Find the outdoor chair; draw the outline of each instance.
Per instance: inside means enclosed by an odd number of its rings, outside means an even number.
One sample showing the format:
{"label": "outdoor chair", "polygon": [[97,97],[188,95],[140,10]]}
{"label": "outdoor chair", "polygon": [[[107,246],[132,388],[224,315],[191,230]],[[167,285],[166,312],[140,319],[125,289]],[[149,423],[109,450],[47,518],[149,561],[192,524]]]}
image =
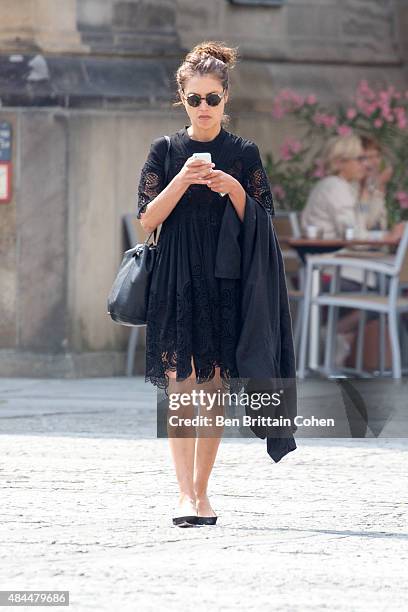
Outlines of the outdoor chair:
{"label": "outdoor chair", "polygon": [[[288,295],[290,302],[296,303],[296,311],[294,329],[294,338],[295,352],[297,353],[300,341],[301,321],[301,316],[303,305],[303,300],[304,294],[303,290],[304,280],[304,266],[295,250],[284,246],[284,237],[299,238],[301,234],[298,216],[296,212],[276,210],[272,221],[277,237],[282,240],[281,246],[285,269],[285,274],[289,281],[288,285]],[[293,278],[296,278],[296,287],[293,286]]]}
{"label": "outdoor chair", "polygon": [[[379,313],[380,317],[380,360],[383,361],[385,349],[385,316],[387,317],[391,344],[392,366],[392,378],[401,378],[401,354],[398,330],[398,320],[401,313],[408,311],[408,297],[401,296],[401,290],[408,281],[408,223],[405,227],[395,256],[379,254],[377,258],[372,255],[365,257],[336,253],[324,255],[309,255],[307,259],[305,282],[305,291],[299,357],[298,378],[305,378],[307,345],[309,332],[310,305],[329,306],[327,333],[323,373],[327,375],[333,374],[333,354],[338,308],[343,307],[361,310],[364,315],[369,311]],[[338,292],[340,274],[342,266],[362,270],[365,278],[361,292]],[[317,295],[312,295],[312,281],[313,273],[329,266],[334,268],[330,292],[322,293],[319,288]],[[360,320],[357,345],[356,372],[362,373],[362,355],[365,315]],[[367,292],[366,280],[369,272],[379,274],[379,293]]]}

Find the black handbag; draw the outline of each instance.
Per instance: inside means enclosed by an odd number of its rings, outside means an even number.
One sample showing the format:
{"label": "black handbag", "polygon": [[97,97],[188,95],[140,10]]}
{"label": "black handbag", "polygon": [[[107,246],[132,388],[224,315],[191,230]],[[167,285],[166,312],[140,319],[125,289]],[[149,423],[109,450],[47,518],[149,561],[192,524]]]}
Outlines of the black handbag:
{"label": "black handbag", "polygon": [[[157,254],[157,227],[147,238],[145,242],[138,244],[125,252],[116,277],[108,297],[107,305],[108,313],[115,322],[127,326],[134,326],[146,324],[148,303],[151,279]],[[165,186],[168,182],[170,155],[170,138],[166,135],[167,149],[164,167]],[[149,244],[149,239],[154,234],[154,242]]]}

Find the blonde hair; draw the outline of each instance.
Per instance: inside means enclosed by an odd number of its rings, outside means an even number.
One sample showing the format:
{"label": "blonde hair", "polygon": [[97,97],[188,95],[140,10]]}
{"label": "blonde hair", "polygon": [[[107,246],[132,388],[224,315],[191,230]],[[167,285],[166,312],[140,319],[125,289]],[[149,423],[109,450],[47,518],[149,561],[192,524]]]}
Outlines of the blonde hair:
{"label": "blonde hair", "polygon": [[[197,76],[212,75],[219,80],[224,90],[229,90],[229,70],[234,67],[237,59],[237,49],[226,46],[225,42],[213,41],[204,41],[193,48],[186,56],[175,75],[178,88],[178,101],[174,102],[174,106],[182,105],[181,96],[187,82],[192,77]],[[229,120],[228,115],[224,115],[222,122],[226,124]]]}
{"label": "blonde hair", "polygon": [[329,139],[323,151],[323,160],[325,168],[327,174],[336,174],[338,171],[338,162],[342,159],[353,158],[363,154],[363,148],[361,138],[355,134],[349,134],[351,135],[339,136],[335,136]]}

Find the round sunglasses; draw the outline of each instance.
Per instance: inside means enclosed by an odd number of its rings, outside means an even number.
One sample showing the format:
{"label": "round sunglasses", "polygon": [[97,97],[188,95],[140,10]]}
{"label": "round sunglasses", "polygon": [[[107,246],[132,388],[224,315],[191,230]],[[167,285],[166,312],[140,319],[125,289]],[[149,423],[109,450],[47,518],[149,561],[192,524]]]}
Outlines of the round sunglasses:
{"label": "round sunglasses", "polygon": [[186,99],[188,104],[193,107],[197,107],[201,104],[201,100],[205,100],[208,105],[213,107],[219,105],[221,101],[225,94],[225,91],[223,91],[222,94],[216,93],[208,93],[205,97],[201,97],[199,94],[193,93],[187,94]]}

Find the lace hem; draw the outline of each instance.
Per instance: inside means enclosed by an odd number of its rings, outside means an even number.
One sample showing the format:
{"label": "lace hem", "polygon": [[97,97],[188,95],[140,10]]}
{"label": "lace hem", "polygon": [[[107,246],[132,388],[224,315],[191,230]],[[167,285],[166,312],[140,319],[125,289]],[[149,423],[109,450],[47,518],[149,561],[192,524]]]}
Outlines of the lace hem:
{"label": "lace hem", "polygon": [[[233,393],[239,393],[247,380],[236,377],[232,377],[229,369],[225,369],[217,362],[215,362],[210,365],[196,371],[196,377],[192,379],[194,383],[198,385],[211,381],[215,376],[215,368],[220,367],[220,380],[223,388],[226,392]],[[166,397],[169,397],[168,390],[170,381],[171,379],[166,372],[164,375],[146,374],[145,378],[145,382],[149,382],[158,388],[164,390]],[[192,367],[185,375],[176,377],[176,382],[182,382],[188,379],[193,374],[193,370]],[[176,371],[176,366],[169,366],[165,371]]]}

